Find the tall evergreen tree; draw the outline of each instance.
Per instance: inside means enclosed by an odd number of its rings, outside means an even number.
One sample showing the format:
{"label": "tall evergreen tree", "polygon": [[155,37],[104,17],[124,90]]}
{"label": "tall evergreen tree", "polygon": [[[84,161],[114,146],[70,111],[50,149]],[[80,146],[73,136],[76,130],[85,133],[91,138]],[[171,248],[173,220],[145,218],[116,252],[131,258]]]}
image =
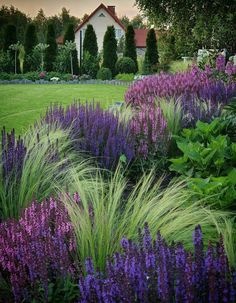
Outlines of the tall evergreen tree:
{"label": "tall evergreen tree", "polygon": [[[74,26],[71,22],[67,27],[64,37],[64,40],[63,42],[65,45],[66,41],[70,42],[74,42],[75,40]],[[78,62],[78,56],[77,49],[74,49],[72,52],[72,57],[73,71],[75,75],[78,75],[79,71]],[[68,72],[72,69],[70,68],[69,68]]]}
{"label": "tall evergreen tree", "polygon": [[117,75],[116,74],[116,70],[115,66],[117,61],[117,41],[116,39],[114,26],[109,26],[108,25],[107,30],[104,36],[103,45],[103,67],[109,68],[111,71],[113,76]]}
{"label": "tall evergreen tree", "polygon": [[144,72],[147,73],[155,71],[156,69],[159,58],[158,54],[157,45],[156,34],[154,29],[150,29],[148,32],[146,40],[146,48],[144,64]]}
{"label": "tall evergreen tree", "polygon": [[45,66],[47,71],[52,71],[53,69],[53,65],[56,59],[57,53],[57,46],[55,32],[53,24],[49,24],[48,27],[47,31],[46,44],[50,45],[49,46],[46,50],[45,55]]}
{"label": "tall evergreen tree", "polygon": [[30,23],[27,27],[25,35],[25,39],[24,46],[26,55],[30,55],[32,52],[34,48],[37,45],[38,41],[37,42],[36,26],[34,24]]}
{"label": "tall evergreen tree", "polygon": [[98,53],[98,49],[97,40],[96,34],[92,25],[90,24],[89,24],[86,29],[83,44],[83,53],[87,52],[91,55],[95,57],[97,57]]}
{"label": "tall evergreen tree", "polygon": [[136,50],[135,37],[135,33],[132,25],[128,25],[127,30],[125,36],[125,46],[124,57],[128,57],[132,59],[135,62],[136,70],[135,72],[139,71],[138,70],[137,54]]}
{"label": "tall evergreen tree", "polygon": [[4,33],[4,43],[3,48],[5,51],[9,50],[9,46],[13,44],[17,43],[17,39],[16,28],[14,25],[10,24],[6,26]]}

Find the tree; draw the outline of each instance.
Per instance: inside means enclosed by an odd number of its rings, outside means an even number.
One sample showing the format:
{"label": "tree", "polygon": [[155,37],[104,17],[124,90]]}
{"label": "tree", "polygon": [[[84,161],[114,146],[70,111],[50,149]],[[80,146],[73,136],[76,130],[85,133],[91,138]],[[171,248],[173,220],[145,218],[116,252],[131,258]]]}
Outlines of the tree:
{"label": "tree", "polygon": [[49,46],[46,50],[45,55],[45,66],[47,71],[52,71],[53,69],[53,65],[56,59],[57,53],[57,45],[56,41],[55,32],[54,28],[52,24],[49,24],[48,26],[46,42]]}
{"label": "tree", "polygon": [[158,63],[158,56],[157,45],[156,34],[154,29],[150,29],[148,32],[146,40],[146,49],[144,63],[144,68],[146,73],[155,71],[157,63]]}
{"label": "tree", "polygon": [[[236,1],[227,0],[223,1],[209,1],[189,0],[186,6],[186,1],[178,0],[157,0],[153,1],[145,0],[136,0],[136,3],[140,9],[144,11],[147,16],[160,28],[168,29],[176,38],[176,48],[180,55],[180,51],[185,53],[189,52],[187,48],[191,51],[201,45],[210,48],[216,47],[221,48],[227,48],[232,53],[236,52],[236,29],[235,25],[236,21]],[[180,48],[182,44],[184,47]]]}
{"label": "tree", "polygon": [[7,51],[8,50],[10,45],[17,43],[16,28],[14,25],[10,24],[6,26],[4,34],[4,43],[3,47],[4,51]]}
{"label": "tree", "polygon": [[97,57],[98,53],[98,49],[97,40],[96,34],[92,25],[90,24],[89,23],[86,29],[84,38],[83,43],[83,53],[87,52],[91,55],[95,57]]}
{"label": "tree", "polygon": [[130,22],[129,18],[125,15],[121,17],[120,20],[122,24],[123,24],[126,29],[130,23]]}
{"label": "tree", "polygon": [[46,49],[50,46],[48,44],[38,43],[40,44],[36,45],[35,49],[40,52],[41,58],[41,71],[44,71],[44,57]]}
{"label": "tree", "polygon": [[[66,42],[74,42],[75,40],[74,26],[71,22],[69,25],[68,23],[67,29],[64,36],[64,44],[65,46]],[[70,56],[72,56],[72,58],[73,70],[74,74],[78,75],[79,71],[78,64],[78,55],[76,47],[71,50]]]}
{"label": "tree", "polygon": [[132,59],[134,62],[136,67],[135,74],[138,70],[137,54],[136,50],[135,35],[135,33],[132,25],[129,25],[127,28],[127,30],[125,36],[125,46],[124,57],[128,57]]}
{"label": "tree", "polygon": [[108,25],[107,30],[104,36],[103,45],[103,67],[109,68],[111,70],[113,77],[116,75],[116,71],[115,67],[117,59],[117,41],[116,39],[114,26],[109,26]]}
{"label": "tree", "polygon": [[27,28],[25,35],[25,39],[24,46],[26,55],[30,55],[32,52],[34,48],[37,44],[37,40],[36,29],[35,25],[32,23],[30,23]]}
{"label": "tree", "polygon": [[48,21],[42,8],[38,11],[38,12],[36,16],[33,21],[34,25],[35,24],[37,32],[38,40],[40,43],[44,43],[46,38],[46,35],[45,35],[47,27],[47,21]]}
{"label": "tree", "polygon": [[22,46],[19,42],[19,41],[15,44],[13,44],[9,46],[9,50],[10,49],[14,51],[14,62],[15,70],[15,74],[17,74],[17,54],[20,50]]}
{"label": "tree", "polygon": [[13,43],[16,43],[19,39],[20,43],[24,43],[24,38],[25,30],[27,26],[28,22],[30,22],[30,18],[13,6],[8,7],[4,5],[0,8],[0,48],[3,48],[4,42],[4,37],[5,29],[8,25],[12,25],[12,24],[16,26],[16,34],[17,40]]}
{"label": "tree", "polygon": [[132,22],[130,22],[133,27],[133,28],[137,29],[141,29],[146,28],[146,26],[143,21],[144,18],[139,14],[135,16],[131,21]]}
{"label": "tree", "polygon": [[66,41],[64,46],[70,57],[70,64],[72,77],[74,75],[73,62],[73,53],[76,49],[76,43],[75,43],[71,41]]}
{"label": "tree", "polygon": [[85,13],[82,18],[82,22],[83,22],[90,16],[86,13]]}

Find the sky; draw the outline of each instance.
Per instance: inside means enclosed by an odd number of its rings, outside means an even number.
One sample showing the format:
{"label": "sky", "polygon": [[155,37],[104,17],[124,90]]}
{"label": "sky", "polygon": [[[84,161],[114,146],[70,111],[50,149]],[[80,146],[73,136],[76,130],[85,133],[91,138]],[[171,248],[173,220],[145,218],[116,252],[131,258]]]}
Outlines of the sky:
{"label": "sky", "polygon": [[4,5],[8,6],[12,5],[16,7],[20,10],[32,17],[36,16],[37,12],[41,7],[43,9],[46,16],[49,16],[57,14],[61,12],[61,8],[65,7],[70,10],[70,14],[78,17],[82,17],[85,13],[90,14],[98,6],[102,3],[105,5],[112,5],[116,6],[116,10],[118,17],[125,15],[129,17],[133,17],[139,13],[138,7],[134,6],[135,0],[37,0],[0,0],[0,6]]}

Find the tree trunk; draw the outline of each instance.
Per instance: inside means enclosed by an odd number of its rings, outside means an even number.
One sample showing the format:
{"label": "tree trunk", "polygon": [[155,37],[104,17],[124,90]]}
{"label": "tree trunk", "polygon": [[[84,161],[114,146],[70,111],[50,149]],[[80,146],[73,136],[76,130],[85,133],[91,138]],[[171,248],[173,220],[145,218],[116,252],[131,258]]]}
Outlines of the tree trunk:
{"label": "tree trunk", "polygon": [[15,50],[15,74],[17,74],[17,50]]}
{"label": "tree trunk", "polygon": [[72,52],[70,52],[70,56],[71,66],[71,72],[73,78],[73,63]]}

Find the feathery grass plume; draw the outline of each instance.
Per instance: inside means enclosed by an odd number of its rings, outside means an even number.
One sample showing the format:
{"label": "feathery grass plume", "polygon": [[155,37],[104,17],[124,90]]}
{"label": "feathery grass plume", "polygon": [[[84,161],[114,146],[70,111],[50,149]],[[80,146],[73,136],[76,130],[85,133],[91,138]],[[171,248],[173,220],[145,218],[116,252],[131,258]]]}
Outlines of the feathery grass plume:
{"label": "feathery grass plume", "polygon": [[[123,236],[132,239],[137,239],[136,230],[143,227],[145,222],[148,222],[152,236],[158,228],[162,234],[168,241],[182,241],[187,248],[191,248],[191,231],[197,224],[201,224],[205,233],[205,239],[214,241],[219,233],[227,232],[224,228],[224,221],[227,217],[227,213],[213,210],[201,206],[201,201],[190,204],[192,193],[186,190],[184,181],[172,184],[166,189],[161,188],[162,179],[155,181],[155,175],[152,170],[148,175],[144,175],[135,186],[128,191],[129,185],[119,168],[106,182],[102,177],[101,173],[97,172],[93,179],[91,178],[87,187],[86,179],[77,178],[76,174],[72,169],[70,177],[71,183],[69,188],[70,192],[77,192],[79,197],[79,203],[76,203],[66,195],[63,200],[68,210],[69,215],[74,228],[77,240],[77,251],[79,260],[84,261],[87,257],[91,256],[96,266],[104,270],[106,256],[112,256],[115,252],[119,250],[119,242]],[[230,245],[231,241],[229,237],[226,245]],[[231,252],[228,248],[226,252]]]}
{"label": "feathery grass plume", "polygon": [[169,100],[161,99],[157,99],[156,102],[160,107],[162,111],[164,117],[167,123],[167,128],[169,132],[172,136],[175,135],[179,134],[179,133],[182,128],[182,123],[183,115],[181,103],[178,99],[176,100],[172,98]]}
{"label": "feathery grass plume", "polygon": [[[54,181],[62,185],[67,178],[66,171],[70,162],[74,159],[74,154],[70,152],[71,142],[69,139],[67,131],[59,130],[55,127],[51,126],[50,130],[47,126],[39,126],[31,129],[20,142],[24,145],[25,154],[21,162],[16,156],[22,148],[20,149],[16,146],[14,150],[13,146],[10,149],[12,156],[7,158],[2,157],[1,165],[3,168],[0,185],[0,196],[1,200],[0,204],[1,218],[4,219],[11,217],[18,217],[22,209],[28,206],[28,203],[34,198],[41,200],[48,196],[54,192]],[[4,174],[4,166],[9,168],[9,163],[13,166],[11,175],[6,187],[6,174]],[[18,159],[18,160],[12,163],[12,159]],[[6,152],[3,148],[3,157]],[[20,166],[20,173],[16,173],[19,171],[19,164]],[[14,135],[12,132],[11,137]],[[12,139],[14,144],[15,140]]]}

